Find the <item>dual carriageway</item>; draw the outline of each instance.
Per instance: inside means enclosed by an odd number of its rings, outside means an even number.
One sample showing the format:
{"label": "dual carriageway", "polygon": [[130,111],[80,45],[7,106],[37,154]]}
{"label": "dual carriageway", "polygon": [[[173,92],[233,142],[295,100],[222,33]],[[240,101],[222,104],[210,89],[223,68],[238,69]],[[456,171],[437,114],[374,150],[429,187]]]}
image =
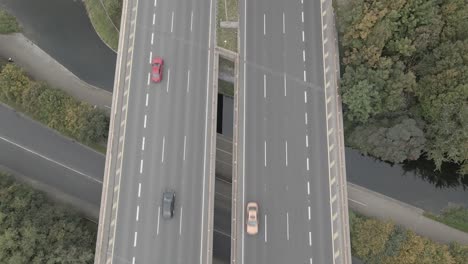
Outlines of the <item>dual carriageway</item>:
{"label": "dual carriageway", "polygon": [[[158,0],[124,0],[111,118],[111,125],[105,171],[95,263],[212,263],[212,253],[215,147],[217,49],[215,45],[215,0],[174,1]],[[328,51],[324,35],[324,19],[332,4],[319,1],[239,0],[239,34],[240,52],[236,63],[238,71],[235,112],[231,263],[350,263],[349,241],[344,170],[344,160],[340,159],[339,139],[341,135],[334,97],[334,54]],[[255,238],[244,235],[245,204],[253,199],[260,204],[260,232]],[[176,207],[174,219],[165,222],[160,216],[162,194],[167,189],[176,190]],[[157,85],[150,81],[150,61],[155,56],[166,58],[163,81]]]}

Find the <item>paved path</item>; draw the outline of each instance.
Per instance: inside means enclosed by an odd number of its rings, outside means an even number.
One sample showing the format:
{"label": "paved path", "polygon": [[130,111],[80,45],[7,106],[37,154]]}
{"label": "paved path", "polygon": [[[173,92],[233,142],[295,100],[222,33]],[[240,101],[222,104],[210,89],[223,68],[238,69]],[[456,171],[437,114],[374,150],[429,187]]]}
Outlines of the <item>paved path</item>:
{"label": "paved path", "polygon": [[100,107],[100,108],[109,110],[112,102],[112,93],[90,85],[81,80],[53,58],[46,53],[40,48],[29,40],[23,35],[22,33],[7,35],[0,35],[0,56],[7,58],[11,57],[17,65],[21,67],[36,80],[42,80],[54,87],[62,90],[78,99]]}
{"label": "paved path", "polygon": [[428,218],[422,215],[424,211],[421,209],[404,203],[384,195],[348,182],[348,189],[349,207],[354,210],[364,215],[377,218],[383,220],[390,220],[404,227],[413,231],[418,234],[431,239],[437,242],[444,243],[455,241],[461,244],[468,245],[468,233],[463,232]]}

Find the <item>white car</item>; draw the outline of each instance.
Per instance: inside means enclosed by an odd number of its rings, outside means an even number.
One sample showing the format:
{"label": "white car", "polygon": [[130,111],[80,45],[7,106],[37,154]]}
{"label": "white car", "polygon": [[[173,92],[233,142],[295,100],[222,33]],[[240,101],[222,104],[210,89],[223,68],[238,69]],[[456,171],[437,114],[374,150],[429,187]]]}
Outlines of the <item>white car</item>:
{"label": "white car", "polygon": [[258,232],[258,216],[257,218],[258,212],[258,204],[255,202],[249,202],[247,205],[247,217],[248,217],[246,225],[246,232],[251,235],[256,235]]}

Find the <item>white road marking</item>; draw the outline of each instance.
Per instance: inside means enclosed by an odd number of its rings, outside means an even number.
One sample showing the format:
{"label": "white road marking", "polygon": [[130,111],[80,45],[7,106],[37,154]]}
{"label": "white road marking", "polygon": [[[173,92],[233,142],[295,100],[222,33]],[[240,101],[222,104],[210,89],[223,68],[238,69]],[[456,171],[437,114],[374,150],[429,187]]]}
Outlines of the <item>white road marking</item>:
{"label": "white road marking", "polygon": [[148,104],[149,95],[147,92],[146,97],[146,103],[145,104],[147,108]]}
{"label": "white road marking", "polygon": [[310,230],[309,233],[309,245],[312,246],[311,232]]}
{"label": "white road marking", "polygon": [[263,30],[265,36],[266,34],[266,15],[264,12],[263,21]]}
{"label": "white road marking", "polygon": [[322,12],[322,16],[326,16],[327,10],[326,9]]}
{"label": "white road marking", "polygon": [[142,137],[142,145],[141,149],[144,150],[145,146],[145,137]]}
{"label": "white road marking", "polygon": [[137,239],[137,233],[135,230],[134,241],[134,242],[133,246],[136,247]]}
{"label": "white road marking", "polygon": [[285,141],[285,158],[286,166],[288,166],[288,143],[289,142]]}
{"label": "white road marking", "polygon": [[132,264],[135,264],[135,257],[133,257],[132,260]]}
{"label": "white road marking", "polygon": [[150,85],[150,79],[151,73],[148,73],[147,84],[148,85]]}
{"label": "white road marking", "polygon": [[285,14],[283,11],[283,34],[285,34]]}
{"label": "white road marking", "polygon": [[311,208],[312,207],[308,206],[308,219],[311,220]]}
{"label": "white road marking", "polygon": [[190,26],[190,30],[192,33],[193,23],[193,11],[191,11],[191,19]]}
{"label": "white road marking", "polygon": [[141,183],[139,183],[138,192],[138,197],[142,196],[141,195]]}
{"label": "white road marking", "polygon": [[305,35],[303,30],[302,33],[302,41],[305,42]]}
{"label": "white road marking", "polygon": [[303,0],[301,0],[301,4],[303,4]]}
{"label": "white road marking", "polygon": [[287,91],[286,76],[286,72],[284,75],[284,96],[287,96]]}
{"label": "white road marking", "polygon": [[304,23],[304,12],[302,10],[302,23]]}
{"label": "white road marking", "polygon": [[328,73],[329,69],[328,65],[325,69],[325,73]]}
{"label": "white road marking", "polygon": [[310,264],[313,264],[313,261],[311,257],[310,260]]}
{"label": "white road marking", "polygon": [[309,158],[307,158],[307,171],[309,171]]}
{"label": "white road marking", "polygon": [[139,206],[137,206],[136,215],[136,221],[140,220],[139,219]]}
{"label": "white road marking", "polygon": [[306,59],[305,54],[305,50],[303,50],[303,60],[305,63]]}
{"label": "white road marking", "polygon": [[102,183],[102,181],[96,179],[84,173],[74,169],[64,164],[51,159],[39,153],[27,148],[12,141],[4,137],[1,137],[0,135],[0,139],[5,141],[28,152],[38,156],[49,161],[54,163],[65,168],[78,174],[82,175],[91,180],[100,183]]}
{"label": "white road marking", "polygon": [[165,135],[163,138],[162,154],[161,162],[164,163],[164,157],[165,143]]}
{"label": "white road marking", "polygon": [[174,12],[172,12],[171,25],[171,34],[173,32],[173,28],[174,18]]}
{"label": "white road marking", "polygon": [[153,45],[154,37],[154,33],[152,33],[151,36],[151,45]]}
{"label": "white road marking", "polygon": [[307,91],[304,91],[304,98],[306,104],[307,102]]}
{"label": "white road marking", "polygon": [[153,17],[152,24],[155,25],[155,14],[153,14]]}
{"label": "white road marking", "polygon": [[150,50],[149,57],[149,62],[151,65],[152,53]]}
{"label": "white road marking", "polygon": [[157,236],[159,234],[159,230],[160,216],[160,206],[158,206],[158,212],[157,227]]}
{"label": "white road marking", "polygon": [[306,133],[306,146],[308,149],[308,135]]}
{"label": "white road marking", "polygon": [[140,164],[140,174],[142,174],[143,168],[143,159],[141,159]]}
{"label": "white road marking", "polygon": [[304,70],[304,82],[306,82],[307,81],[306,76],[306,70]]}
{"label": "white road marking", "polygon": [[264,86],[264,98],[266,98],[266,75],[264,74],[263,82]]}
{"label": "white road marking", "polygon": [[287,240],[289,240],[289,214],[287,211]]}
{"label": "white road marking", "polygon": [[147,115],[145,115],[144,118],[144,128],[146,128],[147,119]]}
{"label": "white road marking", "polygon": [[264,142],[264,166],[266,167],[267,166],[266,153],[266,139]]}
{"label": "white road marking", "polygon": [[267,242],[267,216],[266,213],[264,217],[265,221],[265,226],[264,224],[265,228],[264,227],[265,234],[265,242]]}
{"label": "white road marking", "polygon": [[180,222],[179,231],[179,235],[181,235],[182,227],[183,212],[183,210],[181,206],[180,213]]}
{"label": "white road marking", "polygon": [[325,38],[323,44],[326,44],[328,42],[328,38]]}
{"label": "white road marking", "polygon": [[358,204],[362,205],[363,206],[367,206],[367,204],[360,202],[349,198],[347,199]]}
{"label": "white road marking", "polygon": [[307,111],[305,114],[305,123],[307,126],[308,122]]}
{"label": "white road marking", "polygon": [[154,7],[158,6],[157,5],[157,0],[154,0]]}
{"label": "white road marking", "polygon": [[170,82],[170,69],[168,69],[167,85],[166,90],[168,93]]}
{"label": "white road marking", "polygon": [[190,82],[190,70],[188,70],[187,77],[187,93],[189,93],[189,88],[190,84],[189,86]]}
{"label": "white road marking", "polygon": [[307,192],[309,196],[310,194],[310,183],[308,180],[307,185]]}
{"label": "white road marking", "polygon": [[186,136],[184,136],[184,146],[183,155],[183,159],[185,162],[186,152]]}
{"label": "white road marking", "polygon": [[[243,51],[243,60],[244,64],[243,71],[243,88],[245,94],[246,86],[246,35],[247,13],[247,0],[244,0],[244,27],[243,34],[244,32]],[[246,142],[244,137],[242,140],[242,152],[243,150],[242,159],[242,200],[241,204],[244,204],[245,200],[245,146]],[[243,135],[245,135],[246,127],[245,129],[246,121],[246,96],[243,96],[243,105],[244,109],[243,110]],[[241,232],[242,234],[242,241],[241,245],[242,245],[241,251],[242,261],[241,263],[244,263],[244,257],[245,247],[244,242],[245,236],[245,232]],[[245,223],[245,210],[241,210],[243,215],[241,216],[242,222],[243,227]]]}
{"label": "white road marking", "polygon": [[327,24],[324,24],[323,29],[324,30],[328,29],[327,28]]}

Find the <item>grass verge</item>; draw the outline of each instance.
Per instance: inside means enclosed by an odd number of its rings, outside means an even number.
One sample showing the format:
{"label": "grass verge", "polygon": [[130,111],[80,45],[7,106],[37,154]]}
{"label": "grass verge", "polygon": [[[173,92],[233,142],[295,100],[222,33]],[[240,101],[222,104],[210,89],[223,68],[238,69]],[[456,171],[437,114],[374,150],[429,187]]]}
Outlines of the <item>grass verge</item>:
{"label": "grass verge", "polygon": [[110,17],[106,13],[103,6],[99,0],[86,0],[84,1],[86,8],[87,12],[93,26],[97,33],[104,42],[111,48],[116,52],[118,48],[119,32],[114,25],[114,23]]}
{"label": "grass verge", "polygon": [[[221,28],[221,21],[238,21],[237,8],[237,0],[217,0],[217,30],[216,34],[217,38],[217,46],[233,51],[233,52],[237,52],[237,36],[238,32],[237,28]],[[227,6],[227,14],[228,18],[226,20],[226,4]]]}
{"label": "grass verge", "polygon": [[11,15],[6,11],[2,9],[0,9],[0,34],[8,34],[18,32],[22,31],[21,30],[21,28],[15,17]]}
{"label": "grass verge", "polygon": [[429,218],[442,223],[459,230],[468,233],[468,209],[460,206],[450,207],[443,210],[440,215],[436,215],[431,213],[425,212],[424,215]]}

